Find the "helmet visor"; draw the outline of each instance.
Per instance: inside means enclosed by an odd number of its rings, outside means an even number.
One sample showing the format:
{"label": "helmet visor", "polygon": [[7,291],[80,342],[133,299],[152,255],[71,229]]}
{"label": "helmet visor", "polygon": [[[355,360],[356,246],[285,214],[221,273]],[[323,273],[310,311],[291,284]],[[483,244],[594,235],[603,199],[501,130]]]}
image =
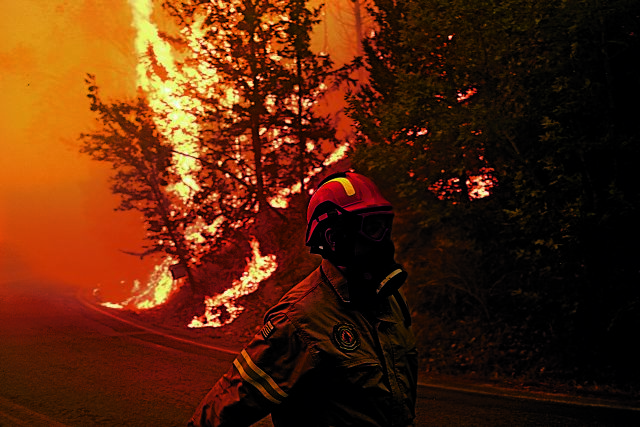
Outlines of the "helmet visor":
{"label": "helmet visor", "polygon": [[379,208],[350,212],[338,206],[331,204],[331,210],[327,212],[323,213],[312,219],[306,233],[306,241],[308,246],[311,246],[311,241],[313,240],[316,229],[322,221],[331,220],[336,221],[341,227],[354,233],[358,233],[365,238],[375,242],[379,242],[385,239],[390,233],[394,216],[390,206]]}

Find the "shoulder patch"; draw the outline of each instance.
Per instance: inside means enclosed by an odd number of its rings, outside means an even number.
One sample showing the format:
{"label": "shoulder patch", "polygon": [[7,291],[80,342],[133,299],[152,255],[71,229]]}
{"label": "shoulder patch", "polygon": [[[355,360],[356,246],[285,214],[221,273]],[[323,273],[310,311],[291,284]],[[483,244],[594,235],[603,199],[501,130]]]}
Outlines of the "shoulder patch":
{"label": "shoulder patch", "polygon": [[349,352],[355,350],[359,347],[360,343],[360,339],[357,331],[354,325],[347,323],[341,323],[334,326],[333,331],[333,337],[336,344],[340,350]]}
{"label": "shoulder patch", "polygon": [[267,322],[263,327],[260,332],[264,339],[266,340],[271,334],[275,329],[275,328],[271,322],[272,321],[267,321]]}

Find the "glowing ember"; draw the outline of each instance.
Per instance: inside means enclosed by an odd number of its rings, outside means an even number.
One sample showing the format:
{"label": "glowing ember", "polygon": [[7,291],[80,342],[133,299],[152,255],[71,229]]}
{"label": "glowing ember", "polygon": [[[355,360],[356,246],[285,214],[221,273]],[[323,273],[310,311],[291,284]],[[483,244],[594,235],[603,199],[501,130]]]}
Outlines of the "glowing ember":
{"label": "glowing ember", "polygon": [[335,151],[328,156],[323,163],[324,166],[329,166],[345,158],[350,147],[350,143],[346,142],[338,147]]}
{"label": "glowing ember", "polygon": [[192,328],[211,327],[219,327],[232,322],[245,308],[238,305],[236,300],[240,297],[255,292],[258,288],[259,283],[271,276],[277,267],[276,259],[275,255],[271,255],[261,256],[259,249],[259,244],[254,238],[250,243],[252,250],[252,258],[247,261],[247,267],[241,278],[233,282],[231,287],[221,294],[211,297],[207,297],[204,302],[206,307],[203,315],[194,317],[188,327]]}
{"label": "glowing ember", "polygon": [[463,102],[467,100],[477,93],[477,89],[472,87],[463,92],[464,91],[460,91],[457,95],[457,98],[458,102]]}
{"label": "glowing ember", "polygon": [[469,189],[469,194],[470,198],[475,199],[480,199],[489,196],[496,182],[492,175],[493,169],[491,168],[482,168],[480,172],[482,172],[482,175],[470,176],[467,182],[467,186]]}
{"label": "glowing ember", "polygon": [[[495,179],[492,175],[493,169],[485,167],[480,169],[481,175],[470,175],[466,181],[469,199],[481,199],[490,196],[492,190],[496,183]],[[459,178],[454,177],[447,180],[439,180],[428,188],[437,195],[439,199],[443,200],[451,197],[454,193],[458,193],[462,192]]]}

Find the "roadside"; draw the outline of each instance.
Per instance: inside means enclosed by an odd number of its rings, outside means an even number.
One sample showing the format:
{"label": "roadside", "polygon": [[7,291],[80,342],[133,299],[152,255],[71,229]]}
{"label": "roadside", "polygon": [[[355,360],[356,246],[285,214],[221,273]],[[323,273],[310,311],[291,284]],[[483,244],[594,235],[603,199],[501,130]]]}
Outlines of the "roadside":
{"label": "roadside", "polygon": [[[634,397],[621,394],[609,395],[595,395],[591,393],[582,393],[569,387],[563,390],[550,390],[541,385],[529,385],[497,381],[487,381],[475,378],[453,376],[430,373],[423,373],[419,383],[419,388],[439,389],[474,394],[497,396],[513,399],[522,399],[574,405],[640,411],[640,401]],[[234,355],[238,353],[257,331],[245,321],[222,328],[192,329],[170,322],[158,312],[141,314],[125,310],[110,309],[97,304],[95,299],[83,292],[79,292],[76,297],[86,307],[118,320],[146,331],[188,344]],[[237,343],[230,346],[230,342]]]}
{"label": "roadside", "polygon": [[555,390],[545,390],[542,386],[535,387],[506,383],[498,381],[490,382],[475,379],[437,374],[424,374],[419,385],[434,388],[447,390],[517,399],[521,399],[574,405],[628,410],[640,412],[640,401],[630,396],[619,395],[615,396],[598,396],[581,394],[568,388],[562,392]]}

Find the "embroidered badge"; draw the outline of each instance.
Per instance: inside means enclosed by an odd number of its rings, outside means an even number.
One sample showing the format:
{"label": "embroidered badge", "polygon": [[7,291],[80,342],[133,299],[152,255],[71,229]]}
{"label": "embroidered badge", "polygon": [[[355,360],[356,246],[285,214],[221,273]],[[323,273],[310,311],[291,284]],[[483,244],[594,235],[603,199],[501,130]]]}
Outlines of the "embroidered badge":
{"label": "embroidered badge", "polygon": [[360,339],[355,327],[351,324],[345,323],[341,323],[334,326],[333,332],[333,336],[336,343],[339,349],[343,351],[354,351],[359,347],[360,343]]}
{"label": "embroidered badge", "polygon": [[263,327],[260,332],[265,340],[266,340],[275,329],[275,328],[270,321],[267,321],[267,322]]}

